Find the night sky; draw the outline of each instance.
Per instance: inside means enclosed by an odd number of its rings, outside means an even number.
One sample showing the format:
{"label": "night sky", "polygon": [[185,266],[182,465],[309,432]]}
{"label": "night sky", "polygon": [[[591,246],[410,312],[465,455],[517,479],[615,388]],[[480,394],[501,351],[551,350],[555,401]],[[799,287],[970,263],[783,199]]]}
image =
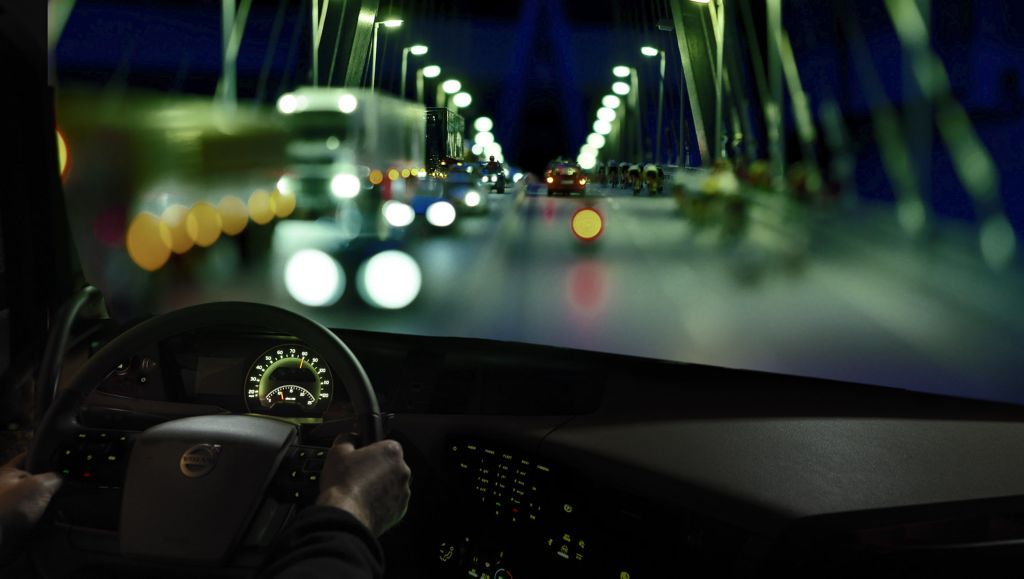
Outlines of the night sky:
{"label": "night sky", "polygon": [[[512,164],[536,171],[557,155],[574,156],[587,134],[600,98],[609,91],[612,65],[628,64],[639,68],[641,105],[648,137],[653,134],[657,81],[656,59],[643,59],[638,50],[645,43],[666,49],[668,56],[665,117],[671,131],[677,131],[681,68],[673,34],[656,30],[657,20],[670,17],[667,1],[616,2],[529,0],[522,2],[443,2],[381,1],[379,14],[400,16],[407,22],[400,30],[381,32],[378,77],[383,90],[398,93],[401,47],[422,42],[432,49],[419,64],[440,63],[444,78],[459,78],[475,99],[465,116],[489,115],[496,120],[495,132]],[[212,94],[220,72],[220,1],[122,3],[78,0],[56,53],[59,83],[142,87],[164,91]],[[933,45],[947,68],[954,94],[961,100],[1000,170],[1003,202],[1018,232],[1024,231],[1024,201],[1015,186],[1024,176],[1019,140],[1024,119],[1024,99],[1019,82],[1024,52],[1024,4],[1013,0],[974,2],[932,1]],[[836,2],[785,2],[784,22],[790,33],[804,86],[814,111],[822,102],[834,98],[843,113],[857,153],[857,186],[859,195],[887,199],[894,197],[873,142],[868,104],[851,64],[851,55],[838,31]],[[309,67],[309,4],[300,0],[255,0],[239,60],[239,97],[273,103],[279,94],[307,82]],[[881,0],[855,2],[874,63],[889,98],[900,108],[914,107],[914,95],[905,95],[899,44]],[[936,138],[930,197],[936,213],[966,220],[974,219],[972,204],[955,175],[948,154]],[[268,50],[276,16],[283,5],[279,39],[272,51]],[[790,158],[799,154],[793,138]],[[428,104],[434,87],[428,84]]]}

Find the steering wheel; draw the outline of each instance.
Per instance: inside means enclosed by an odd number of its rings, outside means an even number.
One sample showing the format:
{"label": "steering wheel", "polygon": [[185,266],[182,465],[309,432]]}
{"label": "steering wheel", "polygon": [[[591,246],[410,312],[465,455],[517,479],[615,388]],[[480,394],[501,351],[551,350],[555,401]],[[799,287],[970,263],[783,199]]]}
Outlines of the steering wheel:
{"label": "steering wheel", "polygon": [[[152,344],[187,332],[215,328],[268,330],[290,334],[317,351],[345,387],[355,412],[361,442],[370,443],[383,439],[381,415],[373,387],[358,360],[340,338],[324,326],[288,310],[257,303],[221,302],[189,307],[152,318],[125,331],[92,356],[50,406],[39,425],[25,463],[28,470],[35,473],[59,469],[64,458],[86,452],[95,453],[104,467],[128,457],[126,469],[116,473],[123,476],[119,532],[120,554],[136,559],[205,565],[226,563],[236,548],[256,535],[266,544],[268,535],[276,535],[284,518],[281,507],[309,500],[315,493],[324,450],[299,446],[297,426],[283,421],[251,415],[213,415],[189,417],[161,423],[141,432],[114,432],[88,428],[79,423],[78,413],[90,393],[107,377],[118,362],[134,354],[141,345]],[[278,481],[284,471],[299,479],[282,495]],[[120,444],[122,457],[110,450]]]}

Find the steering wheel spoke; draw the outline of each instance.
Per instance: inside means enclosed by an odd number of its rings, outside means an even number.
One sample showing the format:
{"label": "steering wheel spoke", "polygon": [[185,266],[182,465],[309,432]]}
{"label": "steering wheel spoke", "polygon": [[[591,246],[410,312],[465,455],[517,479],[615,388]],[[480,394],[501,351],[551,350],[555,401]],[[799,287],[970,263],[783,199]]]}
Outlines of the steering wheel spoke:
{"label": "steering wheel spoke", "polygon": [[319,493],[320,477],[329,448],[315,446],[293,445],[288,451],[279,468],[272,482],[271,493],[277,500],[304,506],[312,503]]}
{"label": "steering wheel spoke", "polygon": [[70,488],[80,487],[99,488],[122,488],[128,459],[138,433],[133,431],[108,430],[76,428],[58,445],[52,458],[53,470],[60,473]]}

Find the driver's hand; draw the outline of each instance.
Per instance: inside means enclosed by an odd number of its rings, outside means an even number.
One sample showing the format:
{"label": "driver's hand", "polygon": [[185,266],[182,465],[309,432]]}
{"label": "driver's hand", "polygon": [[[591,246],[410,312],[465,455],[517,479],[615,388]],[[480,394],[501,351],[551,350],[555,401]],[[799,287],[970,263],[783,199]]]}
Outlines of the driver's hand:
{"label": "driver's hand", "polygon": [[379,536],[402,519],[406,511],[410,497],[410,467],[404,462],[402,446],[394,440],[383,440],[358,449],[348,442],[336,441],[328,453],[321,479],[320,495],[317,500],[318,505],[332,506],[349,512],[366,525],[375,536]]}
{"label": "driver's hand", "polygon": [[0,531],[2,531],[2,542],[7,545],[14,536],[28,530],[40,519],[50,500],[62,484],[62,479],[53,472],[33,475],[16,467],[23,461],[25,455],[22,453],[0,467]]}

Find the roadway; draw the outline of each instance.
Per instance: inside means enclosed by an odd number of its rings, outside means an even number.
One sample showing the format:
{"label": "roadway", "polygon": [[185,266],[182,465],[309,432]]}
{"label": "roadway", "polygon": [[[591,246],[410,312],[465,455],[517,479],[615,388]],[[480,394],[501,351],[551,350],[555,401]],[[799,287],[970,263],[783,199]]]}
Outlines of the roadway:
{"label": "roadway", "polygon": [[[296,309],[331,327],[427,335],[472,337],[543,344],[721,366],[829,378],[1024,403],[1024,389],[1020,388],[1021,346],[1024,342],[1024,274],[1018,269],[996,274],[981,262],[971,231],[950,226],[929,240],[914,240],[900,230],[891,205],[809,210],[770,196],[752,206],[748,225],[738,240],[724,236],[714,222],[703,226],[683,217],[672,197],[634,197],[623,190],[591,187],[586,198],[551,198],[521,185],[504,195],[491,194],[491,211],[485,215],[460,217],[452,231],[426,234],[420,226],[402,247],[418,261],[423,277],[422,291],[409,307],[394,311],[372,309],[355,298],[351,264],[345,264],[349,279],[343,300],[327,308],[300,306],[282,290],[281,269],[256,263],[234,269],[231,243],[218,243],[188,278],[178,265],[157,304],[136,306],[157,312],[220,298],[264,301]],[[570,217],[583,205],[593,205],[604,215],[605,231],[595,243],[583,243],[570,232]],[[133,284],[107,284],[108,294]],[[309,222],[292,222],[303,231]]]}
{"label": "roadway", "polygon": [[[744,241],[725,243],[715,227],[697,227],[682,218],[671,197],[633,197],[620,190],[591,188],[588,198],[550,198],[522,188],[504,196],[493,195],[489,215],[464,218],[457,233],[429,237],[409,246],[424,271],[423,291],[411,307],[394,313],[350,306],[309,312],[331,326],[432,335],[475,337],[553,345],[706,364],[832,378],[1024,403],[1024,391],[1019,388],[1020,344],[1024,343],[1024,284],[1019,272],[993,274],[960,244],[912,243],[896,229],[891,209],[855,208],[822,220],[780,206],[755,207]],[[573,237],[569,224],[572,213],[584,204],[596,207],[605,216],[606,230],[597,242],[586,244]]]}

